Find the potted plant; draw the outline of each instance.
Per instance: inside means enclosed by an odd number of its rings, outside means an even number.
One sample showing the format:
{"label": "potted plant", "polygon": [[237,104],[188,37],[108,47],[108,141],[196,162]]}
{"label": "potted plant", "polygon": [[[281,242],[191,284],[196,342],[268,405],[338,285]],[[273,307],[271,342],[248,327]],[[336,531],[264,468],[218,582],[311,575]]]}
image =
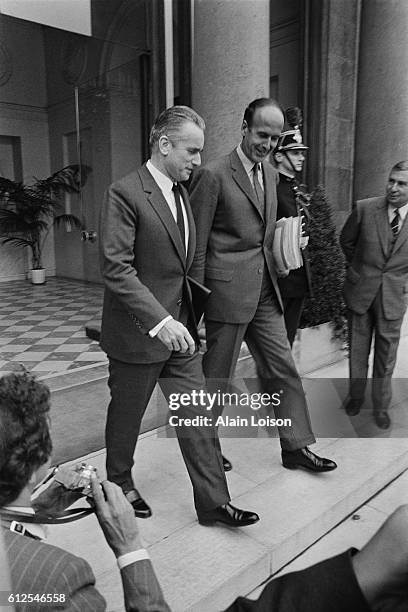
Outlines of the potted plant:
{"label": "potted plant", "polygon": [[62,212],[61,195],[68,193],[79,193],[81,187],[84,183],[90,171],[89,167],[75,164],[67,166],[45,179],[35,179],[32,184],[27,184],[0,177],[0,241],[4,244],[11,244],[18,247],[29,248],[31,252],[31,261],[32,265],[31,280],[33,284],[41,284],[45,282],[45,272],[42,259],[43,250],[47,238],[52,227],[64,223],[71,227],[82,229],[83,224],[80,218],[73,214]]}
{"label": "potted plant", "polygon": [[323,187],[318,186],[311,195],[309,208],[310,214],[310,234],[308,248],[312,277],[312,285],[313,295],[307,297],[301,318],[298,334],[298,342],[293,346],[297,365],[302,372],[322,366],[335,361],[342,357],[342,351],[347,339],[346,309],[342,294],[342,290],[344,279],[344,258],[339,245],[331,207],[327,199]]}

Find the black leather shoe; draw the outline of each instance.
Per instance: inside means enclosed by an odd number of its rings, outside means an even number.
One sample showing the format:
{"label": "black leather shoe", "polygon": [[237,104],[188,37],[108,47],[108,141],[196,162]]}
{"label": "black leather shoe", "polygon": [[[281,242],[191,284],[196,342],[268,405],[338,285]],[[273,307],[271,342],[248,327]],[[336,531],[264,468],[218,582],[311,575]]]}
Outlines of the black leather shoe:
{"label": "black leather shoe", "polygon": [[346,404],[345,407],[345,411],[348,416],[356,416],[360,411],[361,406],[363,402],[360,400],[353,399],[349,399]]}
{"label": "black leather shoe", "polygon": [[123,493],[126,497],[133,507],[135,516],[139,518],[148,518],[152,516],[152,512],[151,509],[144,500],[136,489],[132,489]]}
{"label": "black leather shoe", "polygon": [[377,410],[373,412],[373,414],[374,420],[377,426],[382,429],[385,430],[389,428],[391,424],[391,420],[389,416],[387,411],[381,410],[377,411]]}
{"label": "black leather shoe", "polygon": [[256,513],[239,509],[235,507],[231,504],[227,503],[212,510],[200,513],[198,517],[198,522],[202,525],[212,525],[218,522],[233,527],[239,527],[251,525],[259,521],[259,517]]}
{"label": "black leather shoe", "polygon": [[223,466],[225,472],[227,472],[232,470],[232,463],[224,456],[222,456]]}
{"label": "black leather shoe", "polygon": [[292,469],[304,469],[315,472],[324,472],[331,471],[337,468],[337,464],[333,461],[325,458],[322,458],[313,453],[308,447],[304,447],[304,448],[293,451],[282,450],[282,463],[285,468]]}

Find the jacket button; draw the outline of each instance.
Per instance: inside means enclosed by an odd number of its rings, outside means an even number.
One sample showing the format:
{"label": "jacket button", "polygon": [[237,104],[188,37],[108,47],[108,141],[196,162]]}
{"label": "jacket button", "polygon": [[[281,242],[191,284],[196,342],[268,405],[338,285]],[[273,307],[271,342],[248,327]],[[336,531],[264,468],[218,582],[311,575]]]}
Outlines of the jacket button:
{"label": "jacket button", "polygon": [[262,268],[258,268],[258,274],[260,274],[264,271],[263,270]]}

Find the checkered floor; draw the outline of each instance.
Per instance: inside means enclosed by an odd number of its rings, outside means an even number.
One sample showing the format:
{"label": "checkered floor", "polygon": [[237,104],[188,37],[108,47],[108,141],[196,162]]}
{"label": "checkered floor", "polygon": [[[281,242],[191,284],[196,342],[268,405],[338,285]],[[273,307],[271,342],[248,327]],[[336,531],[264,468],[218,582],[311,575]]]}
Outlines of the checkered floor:
{"label": "checkered floor", "polygon": [[101,350],[98,343],[87,338],[85,332],[85,324],[100,317],[104,289],[100,286],[67,279],[49,278],[46,285],[38,286],[32,285],[27,281],[20,281],[0,283],[0,375],[13,371],[20,371],[23,367],[43,378],[56,373],[64,373],[81,367],[106,361],[106,355]]}

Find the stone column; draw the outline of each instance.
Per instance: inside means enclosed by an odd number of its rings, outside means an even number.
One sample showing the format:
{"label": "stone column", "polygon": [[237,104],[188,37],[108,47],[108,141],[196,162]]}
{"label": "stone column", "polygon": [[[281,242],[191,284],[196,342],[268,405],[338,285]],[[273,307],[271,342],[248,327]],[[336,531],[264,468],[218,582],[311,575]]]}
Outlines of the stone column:
{"label": "stone column", "polygon": [[408,98],[408,77],[406,71],[408,52],[408,2],[404,0],[364,0],[361,23],[361,34],[356,133],[356,149],[354,192],[356,199],[383,195],[388,174],[393,164],[399,161],[408,159],[408,122],[407,118]]}
{"label": "stone column", "polygon": [[194,44],[192,74],[192,106],[206,121],[206,143],[202,161],[210,159],[228,152],[240,141],[240,131],[244,109],[249,102],[256,98],[269,96],[269,0],[196,0],[194,4]]}

